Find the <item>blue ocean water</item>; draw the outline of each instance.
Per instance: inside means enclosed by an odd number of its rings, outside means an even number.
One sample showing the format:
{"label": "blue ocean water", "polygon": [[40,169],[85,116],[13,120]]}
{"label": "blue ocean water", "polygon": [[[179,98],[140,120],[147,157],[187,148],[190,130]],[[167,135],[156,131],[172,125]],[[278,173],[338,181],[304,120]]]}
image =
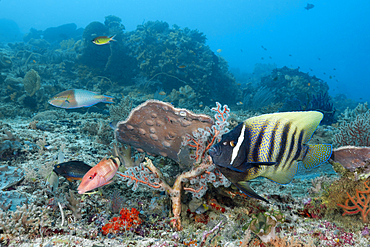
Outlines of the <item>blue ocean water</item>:
{"label": "blue ocean water", "polygon": [[92,0],[87,3],[83,1],[55,1],[35,0],[31,1],[21,0],[17,1],[4,0],[0,2],[0,18],[14,20],[20,28],[21,32],[26,33],[31,28],[42,30],[68,23],[76,23],[78,27],[84,27],[92,21],[104,21],[104,17],[108,15],[115,15],[121,18],[128,32],[133,30],[145,21],[152,21],[159,20],[191,29],[197,29],[207,35],[207,43],[213,51],[222,49],[221,55],[226,59],[231,68],[238,68],[243,72],[252,73],[255,63],[274,63],[278,66],[299,67],[303,71],[329,82],[331,95],[342,93],[355,100],[364,101],[369,100],[370,80],[368,74],[370,67],[370,35],[369,31],[370,20],[367,16],[370,10],[370,3],[366,1],[357,1],[353,2],[333,0],[320,1],[316,0],[308,2],[314,4],[314,8],[306,10],[307,1],[299,0],[278,1],[272,0],[248,1],[244,0],[226,1],[217,0],[197,1],[193,0],[187,1],[136,1],[132,0],[126,1],[113,0],[103,1]]}

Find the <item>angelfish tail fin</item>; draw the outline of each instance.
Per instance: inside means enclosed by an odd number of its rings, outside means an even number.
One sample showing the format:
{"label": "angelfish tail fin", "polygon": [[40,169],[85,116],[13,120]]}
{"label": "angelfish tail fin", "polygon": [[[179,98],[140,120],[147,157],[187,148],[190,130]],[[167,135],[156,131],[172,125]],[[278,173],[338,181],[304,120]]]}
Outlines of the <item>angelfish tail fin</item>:
{"label": "angelfish tail fin", "polygon": [[304,164],[305,168],[313,168],[328,160],[331,156],[332,152],[332,145],[330,144],[318,144],[314,145],[308,145],[308,150],[302,162]]}

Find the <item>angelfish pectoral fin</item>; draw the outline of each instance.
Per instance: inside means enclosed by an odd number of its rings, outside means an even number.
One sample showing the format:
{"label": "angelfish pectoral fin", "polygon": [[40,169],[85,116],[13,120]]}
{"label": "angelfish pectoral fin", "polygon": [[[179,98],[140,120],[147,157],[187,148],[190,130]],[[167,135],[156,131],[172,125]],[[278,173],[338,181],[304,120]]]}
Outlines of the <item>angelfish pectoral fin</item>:
{"label": "angelfish pectoral fin", "polygon": [[241,165],[235,168],[236,167],[227,167],[230,169],[234,171],[241,172],[245,172],[249,171],[252,167],[260,167],[267,166],[265,167],[272,166],[276,165],[276,162],[246,162]]}
{"label": "angelfish pectoral fin", "polygon": [[308,150],[302,162],[306,169],[307,168],[313,168],[328,160],[331,156],[332,150],[332,145],[330,144],[319,144],[315,145],[308,145]]}
{"label": "angelfish pectoral fin", "polygon": [[269,203],[266,199],[260,196],[250,188],[249,183],[245,181],[243,181],[233,184],[244,193],[248,196],[253,198],[261,200],[266,202]]}

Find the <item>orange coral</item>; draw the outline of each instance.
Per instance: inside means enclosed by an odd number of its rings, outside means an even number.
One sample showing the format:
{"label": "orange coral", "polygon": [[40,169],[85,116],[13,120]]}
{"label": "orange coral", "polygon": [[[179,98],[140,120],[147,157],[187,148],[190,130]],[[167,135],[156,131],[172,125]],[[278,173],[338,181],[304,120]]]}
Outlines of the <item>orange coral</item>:
{"label": "orange coral", "polygon": [[[356,199],[355,201],[355,197],[351,197],[347,191],[347,195],[350,198],[346,200],[345,205],[342,205],[338,203],[337,205],[343,208],[344,208],[345,212],[341,215],[344,216],[348,214],[356,214],[360,212],[361,212],[362,218],[364,223],[368,223],[368,219],[367,216],[370,211],[370,187],[366,184],[370,181],[366,181],[364,184],[367,189],[368,190],[362,191],[360,191],[356,189]],[[349,201],[351,201],[353,205],[352,207],[348,205]]]}
{"label": "orange coral", "polygon": [[125,208],[122,208],[120,212],[121,217],[114,217],[106,224],[102,227],[102,231],[105,236],[109,233],[117,233],[121,231],[125,231],[130,229],[133,225],[140,225],[142,222],[140,218],[138,217],[139,213],[139,211],[134,208],[131,209],[131,211]]}

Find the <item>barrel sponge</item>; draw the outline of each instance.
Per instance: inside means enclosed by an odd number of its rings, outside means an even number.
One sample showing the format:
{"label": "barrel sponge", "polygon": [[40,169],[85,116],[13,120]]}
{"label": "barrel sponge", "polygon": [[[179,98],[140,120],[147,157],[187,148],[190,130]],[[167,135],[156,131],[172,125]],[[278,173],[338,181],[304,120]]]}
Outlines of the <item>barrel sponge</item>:
{"label": "barrel sponge", "polygon": [[32,97],[36,92],[36,91],[40,89],[41,85],[40,80],[41,82],[41,79],[38,73],[38,72],[33,69],[30,69],[26,74],[23,80],[24,88],[28,96]]}

